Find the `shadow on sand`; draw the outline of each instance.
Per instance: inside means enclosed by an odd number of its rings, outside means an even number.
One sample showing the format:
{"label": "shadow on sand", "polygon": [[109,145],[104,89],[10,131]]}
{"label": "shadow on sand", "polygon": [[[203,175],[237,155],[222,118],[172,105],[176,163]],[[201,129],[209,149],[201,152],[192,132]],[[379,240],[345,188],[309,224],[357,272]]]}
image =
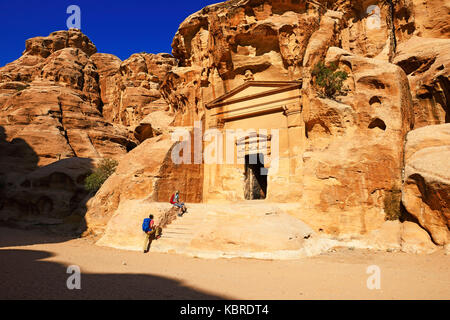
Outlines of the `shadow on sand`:
{"label": "shadow on sand", "polygon": [[139,274],[105,274],[85,273],[81,269],[81,290],[68,290],[67,282],[72,273],[67,274],[67,266],[44,260],[53,257],[52,253],[41,251],[4,249],[0,251],[0,280],[1,286],[0,299],[5,300],[17,299],[56,300],[73,300],[93,299],[100,300],[113,299],[128,300],[135,299],[158,300],[215,300],[224,298],[196,290],[185,286],[179,281],[159,276]]}

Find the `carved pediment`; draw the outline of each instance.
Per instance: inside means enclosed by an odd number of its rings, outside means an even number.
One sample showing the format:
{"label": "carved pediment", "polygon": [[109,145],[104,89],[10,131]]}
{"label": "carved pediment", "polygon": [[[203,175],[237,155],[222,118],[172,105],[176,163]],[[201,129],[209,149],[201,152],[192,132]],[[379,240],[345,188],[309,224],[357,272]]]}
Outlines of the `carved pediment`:
{"label": "carved pediment", "polygon": [[281,92],[296,89],[301,89],[302,81],[248,81],[224,95],[207,104],[206,108],[210,109],[223,106],[229,104],[237,103],[243,101],[261,98],[267,96],[273,95]]}

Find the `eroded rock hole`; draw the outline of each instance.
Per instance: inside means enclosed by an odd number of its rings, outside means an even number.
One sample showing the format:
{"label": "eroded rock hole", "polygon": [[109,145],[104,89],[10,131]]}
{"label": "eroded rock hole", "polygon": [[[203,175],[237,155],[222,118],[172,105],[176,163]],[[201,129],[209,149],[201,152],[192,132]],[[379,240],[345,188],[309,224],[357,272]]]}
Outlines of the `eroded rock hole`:
{"label": "eroded rock hole", "polygon": [[369,102],[370,105],[379,104],[381,104],[381,101],[379,97],[377,96],[375,96],[371,98]]}
{"label": "eroded rock hole", "polygon": [[378,128],[384,131],[386,130],[386,125],[384,121],[378,118],[376,119],[375,119],[370,123],[368,128],[371,129]]}

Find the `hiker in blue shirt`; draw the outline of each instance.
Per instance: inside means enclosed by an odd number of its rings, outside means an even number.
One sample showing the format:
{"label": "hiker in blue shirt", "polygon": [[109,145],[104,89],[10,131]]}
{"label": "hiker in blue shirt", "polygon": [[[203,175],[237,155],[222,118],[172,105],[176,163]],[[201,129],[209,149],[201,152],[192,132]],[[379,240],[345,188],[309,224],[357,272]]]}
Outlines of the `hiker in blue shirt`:
{"label": "hiker in blue shirt", "polygon": [[144,245],[143,250],[144,253],[147,253],[149,250],[149,246],[152,240],[155,239],[159,239],[160,237],[161,232],[161,228],[155,225],[154,215],[149,215],[149,218],[144,219],[142,227],[143,231],[146,233]]}

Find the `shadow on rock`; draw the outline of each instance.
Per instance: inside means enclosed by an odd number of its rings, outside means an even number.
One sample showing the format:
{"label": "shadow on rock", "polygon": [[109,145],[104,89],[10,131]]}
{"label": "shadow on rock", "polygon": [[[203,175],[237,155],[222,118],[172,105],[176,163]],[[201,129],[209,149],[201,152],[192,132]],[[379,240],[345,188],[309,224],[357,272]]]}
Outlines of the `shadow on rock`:
{"label": "shadow on rock", "polygon": [[84,217],[87,211],[86,204],[91,196],[84,188],[84,180],[92,171],[94,167],[93,160],[86,158],[67,158],[42,167],[38,166],[39,158],[37,154],[29,144],[22,139],[15,139],[9,142],[4,128],[0,126],[0,222],[4,225],[28,229],[33,228],[42,228],[54,232],[67,235],[78,236],[81,230],[79,225],[84,225]]}

